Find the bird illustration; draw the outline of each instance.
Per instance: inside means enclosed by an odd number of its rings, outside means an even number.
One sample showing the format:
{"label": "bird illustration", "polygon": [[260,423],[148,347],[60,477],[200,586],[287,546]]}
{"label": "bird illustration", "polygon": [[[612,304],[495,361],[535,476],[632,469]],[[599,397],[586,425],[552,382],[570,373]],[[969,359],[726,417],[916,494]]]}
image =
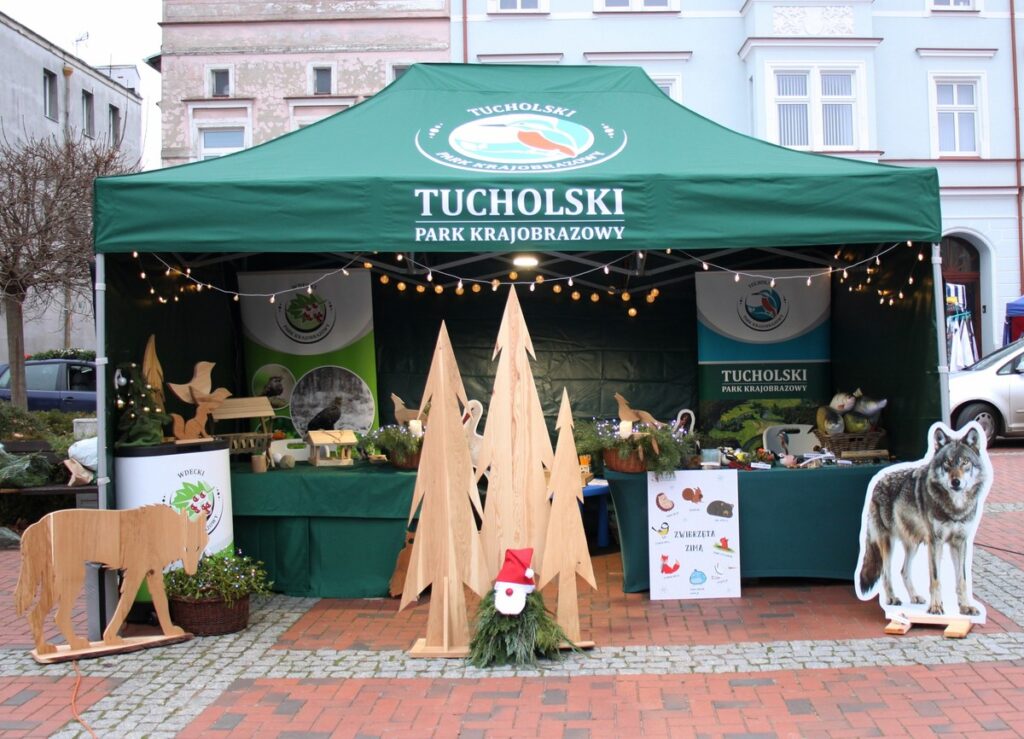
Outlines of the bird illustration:
{"label": "bird illustration", "polygon": [[771,290],[763,290],[758,293],[761,297],[761,305],[770,318],[777,315],[778,309],[774,302],[774,296]]}
{"label": "bird illustration", "polygon": [[577,152],[571,147],[553,140],[551,134],[558,135],[556,131],[542,131],[517,123],[488,123],[476,127],[464,134],[463,145],[479,149],[494,145],[520,144],[530,149],[545,151],[557,152],[567,157],[577,156]]}
{"label": "bird illustration", "polygon": [[207,396],[211,393],[212,385],[212,372],[215,362],[201,361],[195,364],[193,377],[188,383],[180,384],[167,382],[166,384],[179,399],[188,404],[193,404],[197,403],[196,396]]}
{"label": "bird illustration", "polygon": [[284,391],[284,387],[281,375],[277,375],[269,377],[262,390],[261,395],[268,397],[280,396]]}
{"label": "bird illustration", "polygon": [[665,537],[669,532],[670,528],[667,522],[663,522],[659,528],[651,527],[651,530],[659,534],[660,536]]}
{"label": "bird illustration", "polygon": [[621,421],[638,422],[643,423],[660,428],[666,424],[653,418],[651,414],[645,411],[632,409],[626,399],[618,393],[614,393],[614,397],[618,404],[618,414]]}
{"label": "bird illustration", "polygon": [[474,469],[477,467],[477,462],[481,445],[483,441],[483,436],[478,433],[477,429],[483,413],[483,407],[481,401],[474,399],[469,399],[465,407],[465,411],[462,420],[469,444],[471,458]]}
{"label": "bird illustration", "polygon": [[314,430],[334,430],[335,425],[340,418],[343,399],[342,397],[335,397],[330,405],[319,411],[308,423],[306,429],[307,433]]}
{"label": "bird illustration", "polygon": [[421,419],[426,426],[428,412],[424,411],[421,415],[418,409],[412,408],[407,408],[403,400],[393,392],[391,398],[394,404],[394,412],[397,423],[402,426],[407,425],[410,420],[417,419]]}
{"label": "bird illustration", "polygon": [[780,430],[777,435],[777,438],[783,455],[787,455],[790,453],[788,447],[789,441],[789,437],[788,433],[784,430]]}

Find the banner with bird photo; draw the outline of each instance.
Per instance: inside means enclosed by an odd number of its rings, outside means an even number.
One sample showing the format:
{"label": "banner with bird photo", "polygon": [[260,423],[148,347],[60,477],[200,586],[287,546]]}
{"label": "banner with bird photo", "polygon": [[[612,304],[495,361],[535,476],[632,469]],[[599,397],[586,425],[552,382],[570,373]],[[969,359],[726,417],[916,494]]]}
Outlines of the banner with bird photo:
{"label": "banner with bird photo", "polygon": [[269,271],[238,274],[248,394],[267,396],[275,410],[274,431],[282,431],[288,436],[303,436],[310,430],[349,429],[363,434],[377,422],[376,394],[377,387],[370,274],[361,270],[348,273],[341,270],[327,275],[322,271]]}
{"label": "banner with bird photo", "polygon": [[762,434],[767,427],[779,424],[814,424],[816,407],[827,402],[830,395],[830,315],[831,281],[818,270],[752,270],[748,273],[700,272],[696,274],[696,298],[698,317],[698,385],[700,429],[717,445],[753,451],[762,445]]}

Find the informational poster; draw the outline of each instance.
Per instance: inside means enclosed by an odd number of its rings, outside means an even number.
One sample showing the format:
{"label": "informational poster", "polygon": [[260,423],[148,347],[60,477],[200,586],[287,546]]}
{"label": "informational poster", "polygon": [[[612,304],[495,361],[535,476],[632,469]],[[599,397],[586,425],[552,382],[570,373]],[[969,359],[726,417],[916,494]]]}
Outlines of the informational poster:
{"label": "informational poster", "polygon": [[699,417],[702,428],[718,446],[732,446],[752,451],[761,445],[761,434],[767,425],[791,423],[814,423],[814,410],[834,394],[830,385],[830,278],[809,270],[772,270],[770,275],[743,276],[737,281],[732,273],[698,272],[695,279],[698,315]]}
{"label": "informational poster", "polygon": [[678,471],[669,476],[648,473],[648,508],[650,571],[650,596],[652,600],[728,598],[740,597],[740,558],[738,492],[737,470],[710,470],[706,471]]}
{"label": "informational poster", "polygon": [[325,277],[322,271],[290,271],[242,273],[239,277],[248,394],[267,396],[278,415],[274,427],[304,435],[310,430],[350,429],[360,433],[369,430],[377,420],[376,396],[377,387],[370,274],[361,270],[346,274],[338,273]]}

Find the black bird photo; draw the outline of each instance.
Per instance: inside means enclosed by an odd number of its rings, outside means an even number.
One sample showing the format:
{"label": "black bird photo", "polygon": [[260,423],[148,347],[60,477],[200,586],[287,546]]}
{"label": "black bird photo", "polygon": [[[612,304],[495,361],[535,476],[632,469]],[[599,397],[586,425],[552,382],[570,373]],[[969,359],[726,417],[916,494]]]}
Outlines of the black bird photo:
{"label": "black bird photo", "polygon": [[261,394],[269,398],[281,395],[284,391],[284,386],[280,375],[270,376],[265,384]]}
{"label": "black bird photo", "polygon": [[309,422],[306,429],[307,433],[314,430],[333,430],[335,425],[340,418],[343,399],[340,397],[335,397],[332,403],[317,413]]}

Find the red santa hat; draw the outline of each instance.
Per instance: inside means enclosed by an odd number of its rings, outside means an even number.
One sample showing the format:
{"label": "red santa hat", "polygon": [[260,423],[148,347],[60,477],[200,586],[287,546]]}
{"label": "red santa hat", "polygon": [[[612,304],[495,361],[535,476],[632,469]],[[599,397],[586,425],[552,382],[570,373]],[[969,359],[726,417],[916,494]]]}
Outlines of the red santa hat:
{"label": "red santa hat", "polygon": [[530,565],[533,552],[532,548],[506,550],[504,563],[496,578],[494,587],[495,593],[495,606],[498,611],[506,615],[518,615],[524,608],[527,594],[535,591],[534,572]]}

